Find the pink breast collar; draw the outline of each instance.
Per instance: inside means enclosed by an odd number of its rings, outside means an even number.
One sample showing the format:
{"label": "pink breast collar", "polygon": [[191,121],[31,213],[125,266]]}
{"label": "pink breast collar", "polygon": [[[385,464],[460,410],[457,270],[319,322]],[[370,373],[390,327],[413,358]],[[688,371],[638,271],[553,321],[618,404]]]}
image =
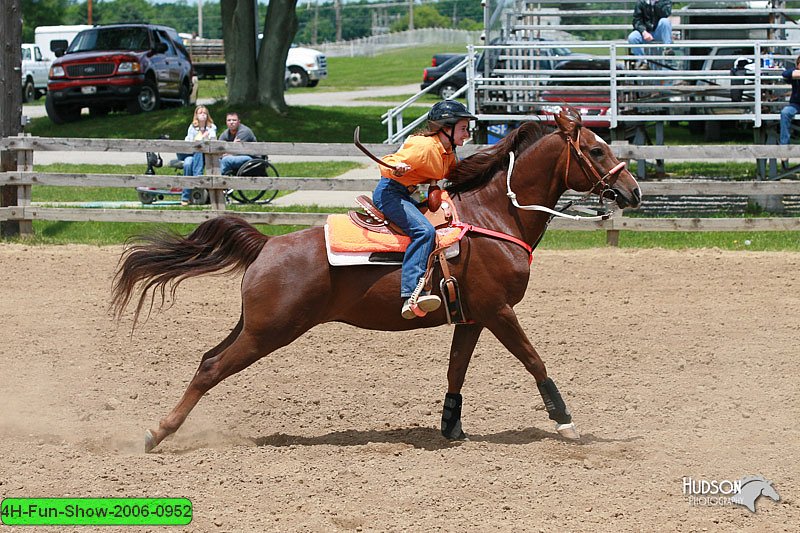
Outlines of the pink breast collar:
{"label": "pink breast collar", "polygon": [[451,226],[462,228],[460,235],[458,236],[458,240],[462,239],[466,233],[473,232],[504,240],[518,245],[525,249],[528,253],[528,260],[529,266],[532,262],[533,249],[531,246],[520,239],[505,233],[460,222],[454,222]]}

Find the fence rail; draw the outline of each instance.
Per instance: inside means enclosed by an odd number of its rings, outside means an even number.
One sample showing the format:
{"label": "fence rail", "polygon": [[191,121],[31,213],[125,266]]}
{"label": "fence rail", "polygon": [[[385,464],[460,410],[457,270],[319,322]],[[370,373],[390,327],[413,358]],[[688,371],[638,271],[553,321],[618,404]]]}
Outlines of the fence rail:
{"label": "fence rail", "polygon": [[[67,208],[31,205],[31,187],[35,185],[120,187],[129,188],[141,186],[165,188],[174,187],[205,188],[210,190],[212,198],[220,198],[224,189],[256,189],[339,191],[364,191],[374,187],[376,179],[362,179],[279,177],[231,177],[218,174],[218,160],[222,153],[246,153],[258,155],[328,155],[332,158],[360,154],[351,144],[277,143],[229,143],[219,142],[197,143],[181,141],[110,139],[58,139],[22,136],[0,139],[0,150],[16,151],[18,155],[18,170],[0,173],[0,186],[16,186],[18,204],[0,208],[0,220],[20,220],[22,233],[32,233],[32,220],[198,223],[222,214],[226,207],[224,201],[214,203],[206,210],[188,210]],[[71,150],[114,152],[203,152],[212,164],[206,167],[217,172],[198,177],[136,175],[56,173],[37,172],[33,167],[34,150],[60,151]],[[618,215],[609,221],[589,223],[558,219],[553,221],[552,228],[572,230],[603,229],[610,244],[617,242],[621,230],[650,231],[800,231],[800,217],[738,218],[637,218]],[[622,159],[702,160],[707,159],[741,160],[786,157],[800,158],[800,146],[728,145],[688,146],[638,146],[614,142],[611,149]],[[736,195],[754,197],[800,195],[800,181],[756,181],[663,180],[640,182],[644,197],[652,195]],[[328,214],[320,213],[266,212],[236,211],[238,215],[255,224],[323,225]],[[371,144],[367,147],[377,154],[391,153],[397,146],[382,144]],[[469,144],[462,152],[468,155],[481,147]]]}

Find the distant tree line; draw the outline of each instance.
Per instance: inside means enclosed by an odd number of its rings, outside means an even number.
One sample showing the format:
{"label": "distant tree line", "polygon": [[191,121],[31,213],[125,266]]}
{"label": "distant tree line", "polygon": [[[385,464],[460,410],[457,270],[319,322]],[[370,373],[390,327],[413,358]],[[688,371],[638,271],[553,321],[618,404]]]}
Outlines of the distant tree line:
{"label": "distant tree line", "polygon": [[[348,40],[372,35],[374,20],[392,31],[402,31],[409,27],[409,10],[407,2],[398,1],[396,6],[385,7],[378,12],[362,0],[358,2],[338,3],[334,1],[304,2],[296,8],[299,26],[295,41],[303,44],[335,41],[337,33],[337,9],[339,14],[341,39]],[[92,24],[106,24],[120,22],[147,22],[171,26],[183,33],[198,33],[198,12],[196,4],[190,4],[185,0],[174,3],[151,3],[146,0],[92,0]],[[441,0],[413,6],[414,28],[439,27],[478,30],[483,28],[483,12],[479,0]],[[35,28],[41,25],[88,24],[88,3],[84,0],[21,0],[23,19],[23,42],[33,42]],[[203,0],[202,36],[208,38],[222,38],[222,20],[219,2]],[[259,3],[258,20],[263,21],[267,10],[267,3]]]}

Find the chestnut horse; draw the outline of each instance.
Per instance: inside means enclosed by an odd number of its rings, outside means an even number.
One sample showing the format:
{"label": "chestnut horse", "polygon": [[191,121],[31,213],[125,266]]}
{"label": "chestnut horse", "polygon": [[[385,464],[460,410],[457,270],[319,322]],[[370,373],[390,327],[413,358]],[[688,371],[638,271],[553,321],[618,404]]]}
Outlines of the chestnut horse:
{"label": "chestnut horse", "polygon": [[[454,326],[447,376],[448,386],[442,416],[441,434],[448,439],[465,439],[461,424],[461,391],[473,351],[485,327],[532,373],[549,415],[562,437],[579,439],[570,414],[553,380],[548,377],[544,364],[521,327],[512,307],[524,298],[529,279],[532,249],[543,235],[557,201],[568,188],[612,199],[621,208],[637,206],[642,198],[636,180],[613,155],[608,145],[591,131],[582,127],[578,115],[563,113],[557,116],[558,131],[544,135],[535,123],[524,124],[495,145],[460,162],[449,178],[448,190],[462,221],[474,227],[461,239],[460,255],[448,261],[451,274],[458,280],[467,323]],[[400,317],[399,266],[329,266],[322,227],[315,227],[280,236],[267,237],[239,217],[223,216],[204,222],[185,238],[167,232],[143,238],[140,243],[129,245],[123,253],[114,283],[112,305],[118,318],[139,287],[140,291],[134,325],[148,298],[160,293],[162,305],[168,288],[173,296],[179,283],[186,278],[219,271],[244,271],[241,287],[242,309],[238,323],[221,343],[204,354],[198,368],[178,404],[146,436],[145,448],[148,452],[180,427],[202,396],[218,383],[293,341],[318,324],[337,321],[372,330],[397,331],[439,326],[447,323],[444,306],[422,318],[407,320]],[[515,156],[517,161],[509,178],[509,160]],[[434,274],[434,287],[441,275]],[[480,233],[483,227],[495,233]]]}

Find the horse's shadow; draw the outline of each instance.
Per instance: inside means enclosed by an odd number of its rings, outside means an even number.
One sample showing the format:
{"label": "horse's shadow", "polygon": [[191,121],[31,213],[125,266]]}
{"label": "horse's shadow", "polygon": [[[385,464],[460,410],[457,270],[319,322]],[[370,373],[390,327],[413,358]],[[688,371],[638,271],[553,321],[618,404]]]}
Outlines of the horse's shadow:
{"label": "horse's shadow", "polygon": [[173,453],[183,454],[213,446],[236,444],[247,444],[259,447],[316,446],[326,445],[343,447],[348,446],[362,446],[372,444],[404,445],[419,449],[434,451],[453,448],[469,442],[482,442],[504,445],[524,445],[540,442],[561,442],[575,446],[580,446],[598,443],[632,442],[644,438],[640,436],[624,438],[608,438],[585,432],[578,441],[564,439],[556,433],[533,427],[484,434],[474,433],[468,434],[468,441],[448,441],[443,437],[438,429],[431,427],[409,427],[404,428],[377,430],[353,430],[338,431],[316,436],[305,436],[282,433],[253,437],[230,434],[220,434],[214,431],[204,431],[184,436],[173,443]]}
{"label": "horse's shadow", "polygon": [[[450,448],[464,444],[466,441],[449,441],[442,437],[439,429],[422,427],[380,430],[353,430],[339,431],[312,437],[300,436],[283,433],[276,433],[272,435],[250,438],[258,446],[269,446],[273,447],[330,445],[337,446],[359,446],[371,443],[402,444],[410,445],[416,448],[432,451]],[[560,441],[579,445],[603,442],[629,442],[643,437],[634,437],[623,439],[611,439],[588,434],[583,435],[579,441],[573,441],[562,438],[556,433],[536,428],[525,428],[485,434],[468,434],[468,441],[510,445],[522,445],[549,440]]]}

